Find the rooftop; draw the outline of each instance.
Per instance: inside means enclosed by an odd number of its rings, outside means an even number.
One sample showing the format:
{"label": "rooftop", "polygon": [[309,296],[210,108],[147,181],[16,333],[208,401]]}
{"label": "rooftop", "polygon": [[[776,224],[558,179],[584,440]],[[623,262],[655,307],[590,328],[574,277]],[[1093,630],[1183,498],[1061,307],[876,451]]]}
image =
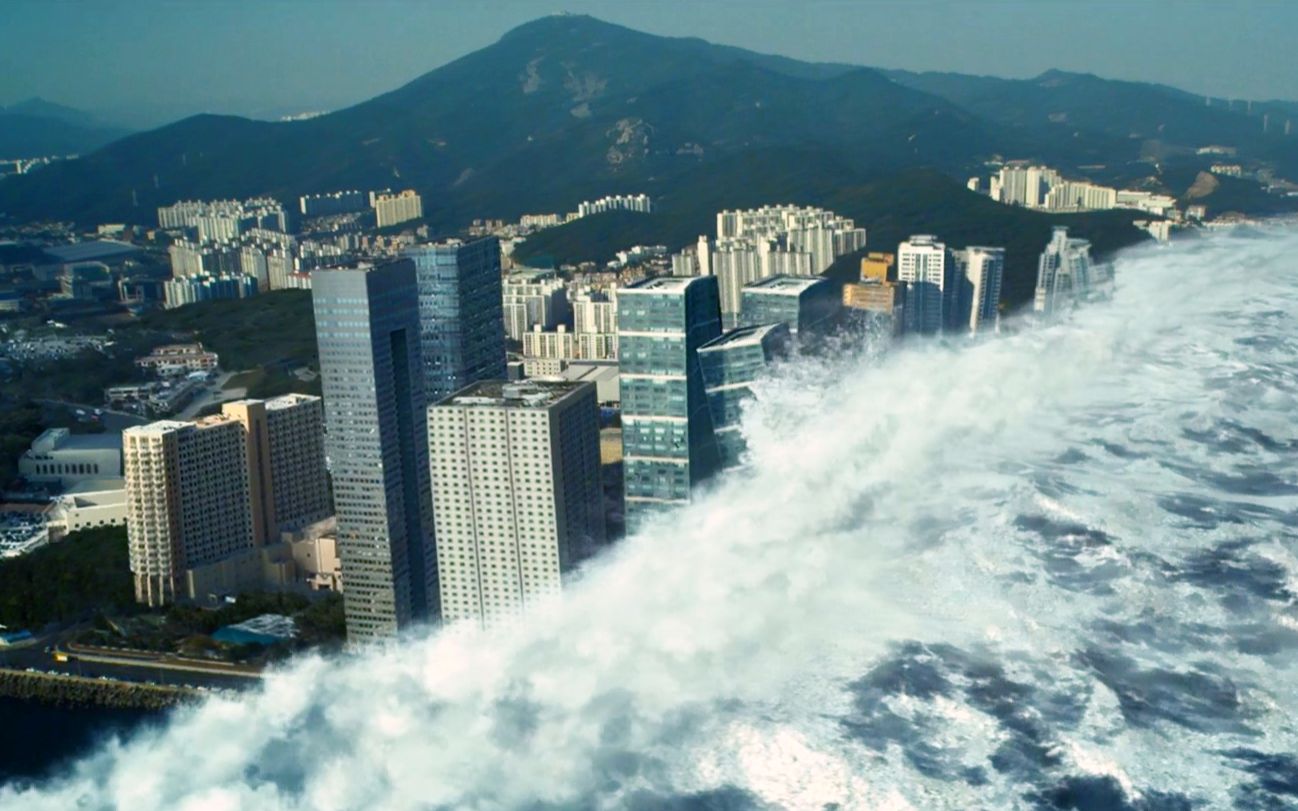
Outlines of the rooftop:
{"label": "rooftop", "polygon": [[65,428],[51,428],[46,430],[33,441],[32,445],[33,449],[49,441],[53,441],[53,448],[57,450],[120,450],[122,445],[121,434],[117,432],[109,432],[93,434],[72,434]]}
{"label": "rooftop", "polygon": [[743,346],[759,345],[774,332],[787,331],[787,326],[782,323],[746,326],[730,330],[700,346],[698,351],[702,352],[713,350]]}
{"label": "rooftop", "polygon": [[[159,420],[147,424],[124,429],[123,435],[131,434],[138,435],[163,434],[183,429],[193,424],[189,422],[174,420]],[[221,415],[216,415],[219,419]]]}
{"label": "rooftop", "polygon": [[541,408],[549,407],[582,388],[586,383],[554,380],[514,382],[495,380],[488,380],[473,384],[438,402],[436,406],[463,406]]}
{"label": "rooftop", "polygon": [[44,252],[53,258],[56,263],[63,264],[109,258],[116,258],[138,253],[141,249],[128,243],[111,240],[96,240],[44,248]]}
{"label": "rooftop", "polygon": [[770,293],[795,296],[818,284],[827,283],[827,280],[819,276],[803,276],[777,275],[750,283],[743,288],[747,290],[752,289]]}
{"label": "rooftop", "polygon": [[699,277],[660,276],[638,281],[620,289],[618,293],[629,292],[659,292],[683,294],[687,287]]}
{"label": "rooftop", "polygon": [[265,400],[265,406],[268,411],[273,410],[285,409],[305,403],[310,402],[319,402],[321,398],[316,396],[297,393],[286,394]]}

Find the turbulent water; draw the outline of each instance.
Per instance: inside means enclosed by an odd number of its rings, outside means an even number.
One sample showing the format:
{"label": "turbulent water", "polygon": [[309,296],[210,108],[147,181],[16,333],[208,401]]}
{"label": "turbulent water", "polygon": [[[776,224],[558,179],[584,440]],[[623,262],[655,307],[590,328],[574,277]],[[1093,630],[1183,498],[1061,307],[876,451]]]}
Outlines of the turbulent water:
{"label": "turbulent water", "polygon": [[764,387],[747,423],[754,465],[720,481],[695,504],[615,548],[556,603],[519,628],[487,634],[457,630],[345,661],[306,660],[270,679],[262,694],[215,701],[82,761],[59,780],[0,790],[3,808],[216,811],[239,809],[882,808],[1274,809],[1298,805],[1298,277],[1298,234],[1278,232],[1213,238],[1129,254],[1119,261],[1117,297],[1060,323],[977,342],[921,345],[874,359],[862,351],[828,366],[793,365]]}

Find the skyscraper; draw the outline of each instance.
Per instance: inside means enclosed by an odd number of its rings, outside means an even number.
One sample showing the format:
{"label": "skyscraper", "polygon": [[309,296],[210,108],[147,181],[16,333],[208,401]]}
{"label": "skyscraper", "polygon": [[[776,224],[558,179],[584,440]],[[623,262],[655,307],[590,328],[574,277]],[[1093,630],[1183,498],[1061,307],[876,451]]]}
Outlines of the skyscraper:
{"label": "skyscraper", "polygon": [[689,502],[692,488],[717,472],[720,460],[698,357],[698,348],[721,333],[720,304],[716,277],[661,277],[642,281],[618,290],[618,312],[626,530],[633,531],[654,511]]}
{"label": "skyscraper", "polygon": [[719,450],[721,466],[727,468],[738,465],[746,448],[746,442],[740,430],[743,404],[754,396],[752,386],[776,360],[787,356],[792,346],[792,338],[787,323],[743,326],[725,333],[699,347],[699,359]]}
{"label": "skyscraper", "polygon": [[505,333],[503,319],[503,300],[499,241],[493,236],[467,242],[454,239],[442,243],[416,246],[407,250],[404,255],[413,260],[417,279],[420,327],[419,336],[423,361],[423,388],[428,403],[433,403],[474,382],[505,377]]}
{"label": "skyscraper", "polygon": [[987,329],[995,329],[998,322],[1000,293],[1004,269],[1005,257],[1004,248],[995,247],[971,246],[953,253],[959,290],[959,305],[954,321],[957,328],[966,326],[971,335]]}
{"label": "skyscraper", "polygon": [[906,284],[904,305],[905,333],[937,334],[950,325],[954,295],[953,269],[945,244],[930,235],[916,235],[899,245],[897,256],[898,280]]}
{"label": "skyscraper", "polygon": [[442,613],[444,621],[475,620],[487,624],[517,616],[533,604],[559,591],[563,576],[605,541],[600,468],[598,411],[593,383],[484,381],[475,384],[429,407],[429,437]]}
{"label": "skyscraper", "polygon": [[1079,300],[1085,299],[1093,290],[1096,275],[1092,267],[1090,255],[1090,244],[1087,240],[1068,237],[1067,227],[1055,227],[1050,241],[1040,256],[1038,278],[1034,299],[1034,312],[1049,314],[1070,308]]}
{"label": "skyscraper", "polygon": [[742,289],[739,326],[750,326],[779,323],[785,324],[790,334],[805,347],[830,334],[836,326],[841,306],[841,296],[828,279],[821,277],[801,277],[780,275],[751,283]]}
{"label": "skyscraper", "polygon": [[428,461],[426,414],[420,346],[420,312],[414,265],[409,259],[378,265],[366,264],[313,272],[312,289],[327,425],[327,446],[332,467],[348,639],[355,643],[390,636],[437,613],[437,585]]}

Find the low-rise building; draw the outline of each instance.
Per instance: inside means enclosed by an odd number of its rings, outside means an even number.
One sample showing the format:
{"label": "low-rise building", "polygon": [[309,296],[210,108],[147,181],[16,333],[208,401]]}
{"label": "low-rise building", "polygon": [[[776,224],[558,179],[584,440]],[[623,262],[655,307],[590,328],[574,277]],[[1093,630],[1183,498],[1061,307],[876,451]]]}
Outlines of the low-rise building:
{"label": "low-rise building", "polygon": [[125,526],[127,517],[125,483],[123,478],[87,479],[65,489],[61,495],[55,498],[48,518],[51,529],[61,535],[108,526]]}
{"label": "low-rise building", "polygon": [[122,476],[122,438],[120,433],[72,434],[68,428],[49,428],[33,440],[31,447],[19,458],[18,467],[20,475],[32,482],[57,483],[66,487],[82,481]]}
{"label": "low-rise building", "polygon": [[217,370],[220,360],[216,353],[206,350],[201,343],[166,345],[154,348],[149,355],[135,360],[135,364],[141,368],[152,371],[163,376],[169,376],[199,371],[206,372]]}

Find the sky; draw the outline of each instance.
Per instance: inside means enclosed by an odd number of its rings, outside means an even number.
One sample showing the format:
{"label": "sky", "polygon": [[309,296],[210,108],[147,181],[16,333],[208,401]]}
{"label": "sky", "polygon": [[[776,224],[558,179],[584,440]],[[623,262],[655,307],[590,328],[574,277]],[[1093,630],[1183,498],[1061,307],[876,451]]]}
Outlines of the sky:
{"label": "sky", "polygon": [[801,59],[919,70],[941,70],[1025,78],[1053,68],[1165,83],[1218,97],[1298,99],[1298,73],[1293,64],[1293,41],[1298,32],[1298,3],[1290,0],[1122,0],[741,0],[441,0],[4,0],[0,18],[0,105],[38,96],[138,126],[203,111],[270,117],[290,112],[334,109],[367,99],[492,42],[517,25],[557,11],[583,13],[659,35],[690,36]]}

